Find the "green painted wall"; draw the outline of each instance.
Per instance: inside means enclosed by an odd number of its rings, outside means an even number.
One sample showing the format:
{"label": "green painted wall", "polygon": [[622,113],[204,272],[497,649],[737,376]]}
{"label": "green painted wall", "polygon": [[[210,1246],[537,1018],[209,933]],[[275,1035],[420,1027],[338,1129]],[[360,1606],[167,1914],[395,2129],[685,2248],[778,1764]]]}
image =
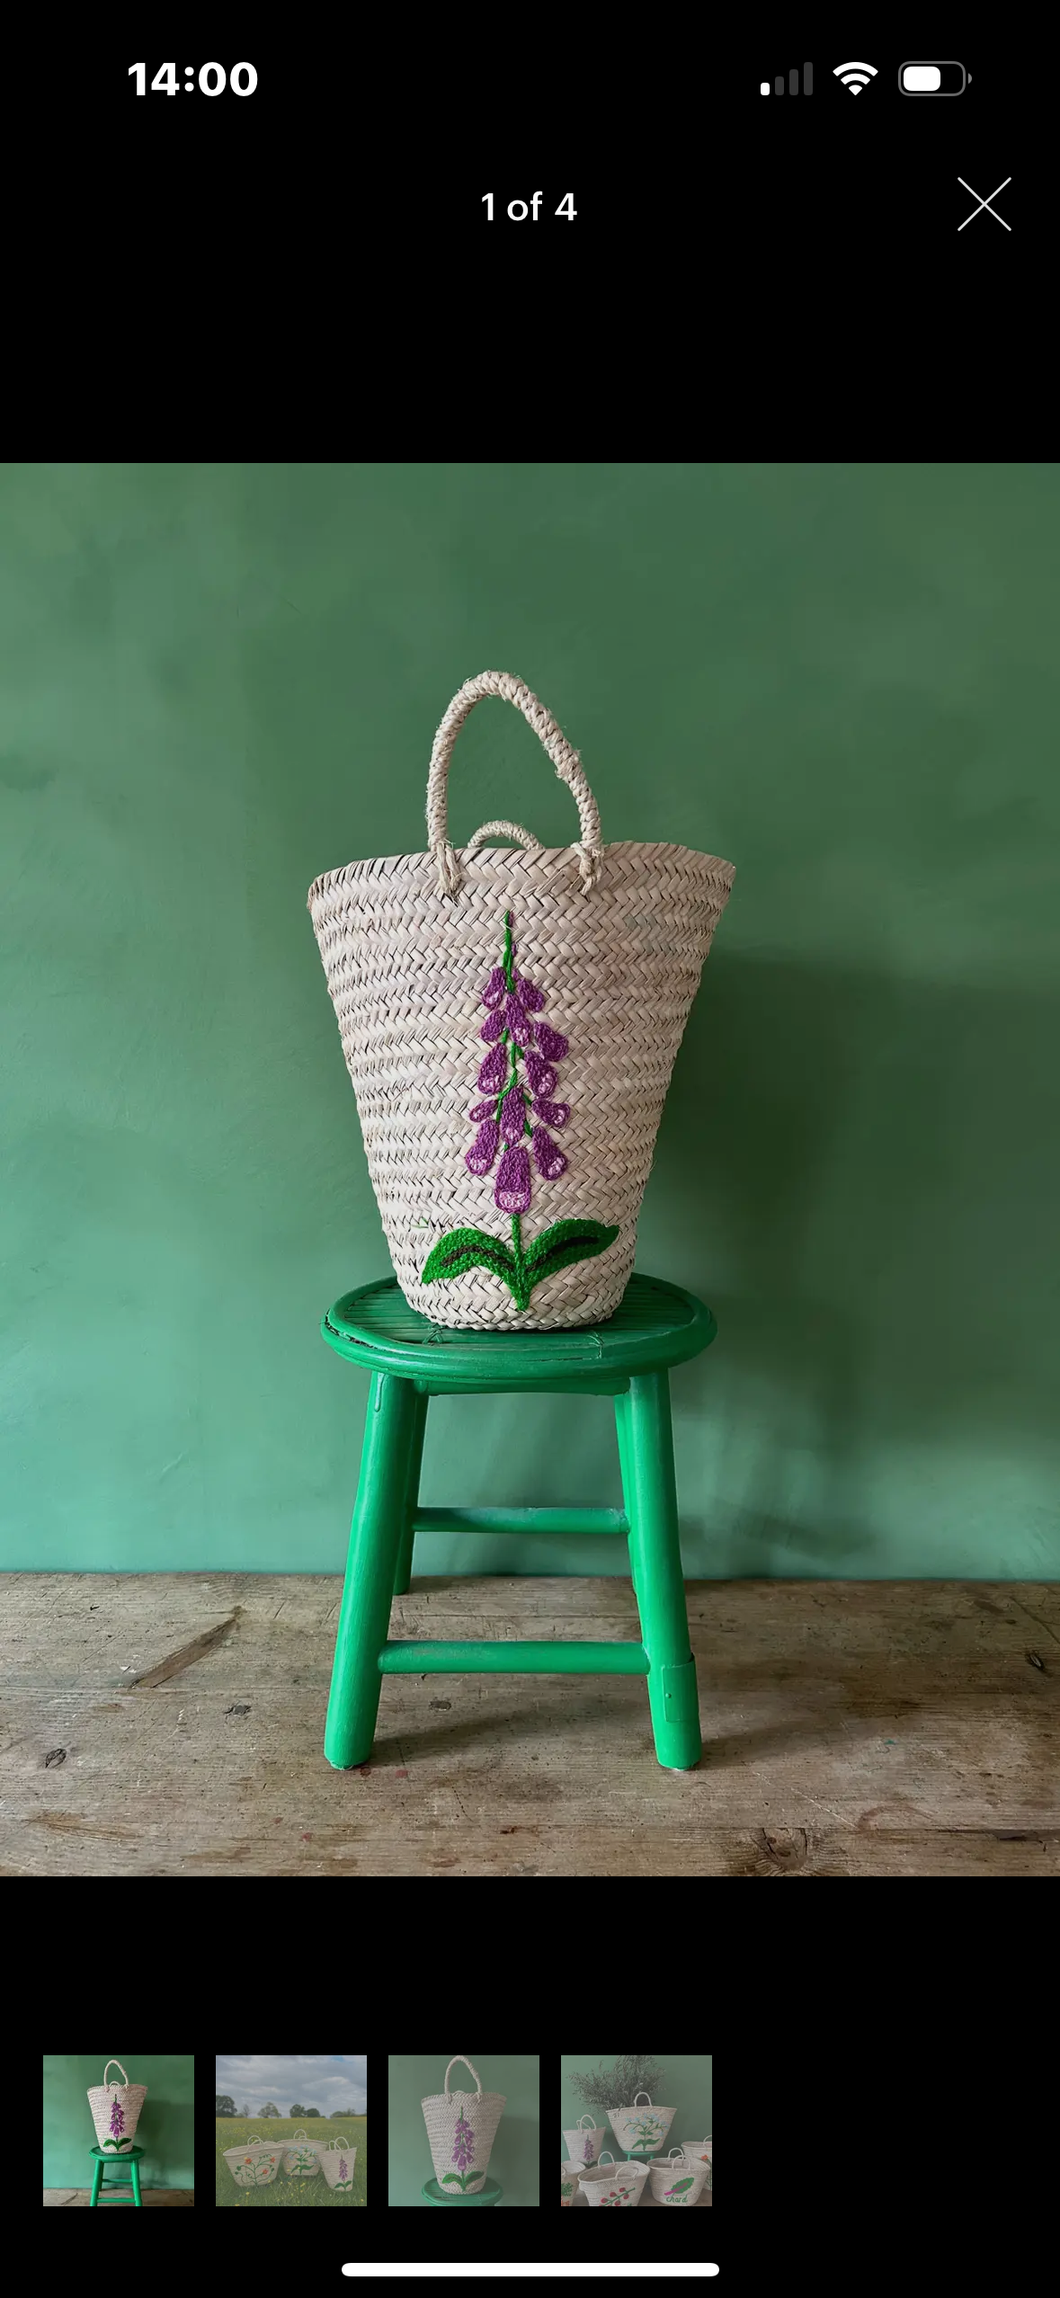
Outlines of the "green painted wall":
{"label": "green painted wall", "polygon": [[[664,2069],[663,2089],[653,2104],[676,2109],[663,2152],[688,2140],[712,2137],[712,2058],[708,2056],[670,2056],[657,2052],[658,2062]],[[570,2078],[575,2073],[586,2073],[597,2067],[613,2065],[618,2055],[594,2052],[587,2055],[561,2058],[561,2108],[558,2153],[561,2162],[567,2151],[562,2132],[576,2127],[583,2113],[590,2112],[577,2097]],[[625,2150],[612,2144],[616,2159],[622,2159]],[[614,2105],[628,2105],[634,2102],[615,2099]],[[606,2116],[600,2115],[597,2120],[606,2127]]]}
{"label": "green painted wall", "polygon": [[[193,2103],[194,2057],[134,2055],[121,2058],[130,2083],[145,2083],[148,2089],[133,2142],[144,2149],[139,2166],[142,2185],[191,2188],[194,2184]],[[102,2084],[105,2062],[102,2057],[44,2057],[44,2187],[89,2187],[94,2163],[90,2151],[97,2139],[87,2096],[88,2089]],[[111,2079],[117,2079],[118,2068],[111,2066]]]}
{"label": "green painted wall", "polygon": [[[472,2061],[484,2091],[499,2092],[506,2100],[489,2159],[489,2176],[498,2178],[504,2190],[503,2206],[537,2206],[539,2199],[539,2059],[531,2056],[473,2056]],[[431,2207],[422,2200],[422,2186],[434,2173],[421,2100],[444,2089],[447,2056],[394,2056],[388,2059],[388,2205]],[[472,2077],[462,2063],[452,2068],[450,2091],[476,2091]]]}
{"label": "green painted wall", "polygon": [[[1057,465],[497,464],[15,465],[0,469],[0,810],[3,1076],[1,1561],[23,1567],[340,1569],[355,1481],[367,1377],[325,1351],[316,1323],[335,1294],[388,1266],[337,1033],[304,901],[313,874],[351,858],[420,846],[425,771],[435,722],[465,675],[498,664],[530,680],[583,752],[609,837],[677,839],[733,859],[739,870],[675,1073],[641,1225],[640,1266],[701,1289],[720,1315],[718,1344],[672,1382],[688,1570],[720,1574],[1053,1576],[1060,1562],[1055,1496],[1056,1317],[1049,1233],[1060,1139],[1057,1039]],[[424,1498],[438,1504],[616,1499],[608,1403],[515,1398],[435,1404],[426,1444]],[[487,703],[460,737],[451,791],[457,839],[495,814],[523,815],[547,843],[571,834],[571,803],[514,711]],[[419,1541],[417,1571],[626,1568],[603,1544]]]}

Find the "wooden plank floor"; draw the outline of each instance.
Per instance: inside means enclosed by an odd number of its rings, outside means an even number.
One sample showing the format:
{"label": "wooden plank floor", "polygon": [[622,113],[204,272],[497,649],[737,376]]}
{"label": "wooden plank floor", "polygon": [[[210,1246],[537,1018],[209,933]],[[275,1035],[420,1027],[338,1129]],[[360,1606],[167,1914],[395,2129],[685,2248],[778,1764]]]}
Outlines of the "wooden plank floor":
{"label": "wooden plank floor", "polygon": [[[5,1875],[808,1876],[1055,1874],[1060,1870],[1060,1585],[706,1582],[688,1587],[707,1758],[695,1774],[669,1774],[655,1765],[642,1678],[387,1677],[371,1765],[340,1775],[323,1761],[322,1735],[340,1583],[327,1577],[7,1575],[0,1644],[0,1872]],[[619,1579],[422,1579],[394,1607],[394,1635],[444,1637],[635,1636],[636,1618],[629,1584]]]}
{"label": "wooden plank floor", "polygon": [[[143,2206],[191,2206],[195,2203],[193,2190],[151,2189],[145,2186],[140,2190]],[[43,2190],[44,2206],[90,2206],[90,2188],[77,2190],[61,2189]],[[107,2203],[106,2207],[135,2207],[135,2203],[119,2201],[115,2204]],[[102,2201],[97,2204],[97,2208],[104,2208]]]}

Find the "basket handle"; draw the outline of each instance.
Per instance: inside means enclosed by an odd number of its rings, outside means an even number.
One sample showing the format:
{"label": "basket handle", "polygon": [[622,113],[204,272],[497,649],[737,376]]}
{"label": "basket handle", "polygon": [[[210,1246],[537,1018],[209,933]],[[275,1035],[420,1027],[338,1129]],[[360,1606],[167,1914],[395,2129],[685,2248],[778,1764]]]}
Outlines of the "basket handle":
{"label": "basket handle", "polygon": [[303,2128],[290,2135],[292,2136],[287,2143],[291,2144],[299,2140],[309,2143],[305,2130]]}
{"label": "basket handle", "polygon": [[446,710],[435,736],[429,768],[426,809],[430,849],[437,866],[439,891],[450,896],[457,894],[462,873],[448,835],[447,782],[450,761],[458,732],[478,701],[491,694],[507,700],[520,710],[537,734],[554,765],[558,776],[569,785],[578,807],[581,839],[576,847],[582,884],[588,890],[596,881],[602,856],[599,812],[579,758],[552,716],[522,680],[506,673],[487,671],[465,682]]}
{"label": "basket handle", "polygon": [[670,2148],[667,2159],[670,2160],[675,2154],[683,2158],[684,2151],[683,2147],[675,2147]]}
{"label": "basket handle", "polygon": [[639,2103],[641,2098],[645,2098],[650,2108],[652,2104],[649,2093],[638,2093],[633,2103],[635,2108]]}
{"label": "basket handle", "polygon": [[480,827],[464,849],[465,860],[481,845],[488,840],[500,838],[521,844],[529,850],[538,847],[540,842],[519,825],[505,821],[494,821]]}
{"label": "basket handle", "polygon": [[472,2075],[476,2083],[478,2094],[481,2095],[482,2088],[480,2079],[470,2060],[461,2054],[451,2060],[446,2070],[445,2081],[445,2096],[449,2098],[449,2076],[453,2067],[459,2063],[464,2064]]}
{"label": "basket handle", "polygon": [[[103,2083],[102,2087],[107,2088],[107,2075],[109,2071],[109,2067],[113,2064],[118,2066],[122,2075],[124,2087],[129,2087],[128,2081],[128,2077],[120,2061],[115,2058],[108,2060],[104,2072]],[[115,2088],[120,2087],[115,2084]]]}
{"label": "basket handle", "polygon": [[588,2122],[592,2130],[596,2128],[593,2115],[586,2113],[580,2119],[578,2128],[580,2129]]}
{"label": "basket handle", "polygon": [[606,2158],[615,2166],[615,2159],[610,2150],[603,2150],[598,2159],[598,2164],[602,2165]]}

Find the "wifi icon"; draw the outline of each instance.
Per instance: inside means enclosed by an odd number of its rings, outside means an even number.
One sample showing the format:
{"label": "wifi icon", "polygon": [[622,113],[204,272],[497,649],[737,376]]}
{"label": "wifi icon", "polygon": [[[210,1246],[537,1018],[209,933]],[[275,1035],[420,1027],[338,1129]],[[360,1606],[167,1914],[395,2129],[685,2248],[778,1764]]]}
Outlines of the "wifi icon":
{"label": "wifi icon", "polygon": [[864,63],[852,62],[834,68],[834,73],[853,94],[858,94],[871,78],[877,76],[876,69]]}

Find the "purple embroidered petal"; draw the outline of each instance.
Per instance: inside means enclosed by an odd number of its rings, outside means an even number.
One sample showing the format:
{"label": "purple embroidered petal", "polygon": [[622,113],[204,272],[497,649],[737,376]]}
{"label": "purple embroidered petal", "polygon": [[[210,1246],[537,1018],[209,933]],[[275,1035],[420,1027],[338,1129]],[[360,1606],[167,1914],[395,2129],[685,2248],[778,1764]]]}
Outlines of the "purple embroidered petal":
{"label": "purple embroidered petal", "polygon": [[477,1081],[480,1091],[487,1093],[498,1093],[505,1081],[508,1071],[508,1065],[505,1050],[502,1046],[496,1045],[483,1062],[480,1068]]}
{"label": "purple embroidered petal", "polygon": [[503,967],[497,967],[492,970],[481,1001],[485,1005],[492,1008],[498,1006],[507,986]]}
{"label": "purple embroidered petal", "polygon": [[557,1103],[537,1098],[534,1102],[534,1113],[547,1125],[557,1129],[562,1129],[568,1120],[570,1113],[570,1105]]}
{"label": "purple embroidered petal", "polygon": [[554,1090],[556,1083],[556,1071],[536,1053],[529,1053],[526,1059],[526,1072],[528,1083],[535,1094],[547,1096]]}
{"label": "purple embroidered petal", "polygon": [[534,1030],[517,998],[506,994],[501,1010],[503,1018],[503,1026],[508,1029],[519,1045],[526,1045],[533,1042]]}
{"label": "purple embroidered petal", "polygon": [[521,1140],[525,1122],[525,1098],[520,1087],[516,1086],[507,1093],[502,1106],[500,1121],[501,1132],[506,1142],[513,1143]]}
{"label": "purple embroidered petal", "polygon": [[545,1024],[538,1024],[536,1034],[536,1042],[539,1050],[547,1061],[554,1062],[562,1060],[568,1053],[568,1039]]}
{"label": "purple embroidered petal", "polygon": [[510,1213],[522,1213],[528,1209],[531,1201],[531,1184],[529,1158],[525,1147],[510,1146],[505,1149],[497,1175],[493,1199],[499,1210]]}
{"label": "purple embroidered petal", "polygon": [[491,1169],[495,1160],[499,1143],[499,1126],[492,1118],[480,1124],[473,1147],[465,1154],[465,1163],[472,1174],[483,1175]]}
{"label": "purple embroidered petal", "polygon": [[544,995],[537,986],[516,973],[513,977],[515,989],[521,1003],[528,1012],[536,1012],[544,1006]]}
{"label": "purple embroidered petal", "polygon": [[483,1119],[493,1117],[495,1113],[495,1099],[491,1098],[476,1104],[468,1113],[470,1121],[476,1123]]}
{"label": "purple embroidered petal", "polygon": [[499,1012],[494,1012],[488,1016],[479,1033],[481,1038],[487,1042],[493,1042],[499,1040],[503,1033],[505,1026],[504,1020]]}
{"label": "purple embroidered petal", "polygon": [[[543,1127],[538,1126],[533,1129],[532,1142],[535,1159],[539,1172],[546,1178],[558,1178],[568,1166],[566,1157]],[[497,1199],[499,1204],[500,1174],[498,1174]]]}

